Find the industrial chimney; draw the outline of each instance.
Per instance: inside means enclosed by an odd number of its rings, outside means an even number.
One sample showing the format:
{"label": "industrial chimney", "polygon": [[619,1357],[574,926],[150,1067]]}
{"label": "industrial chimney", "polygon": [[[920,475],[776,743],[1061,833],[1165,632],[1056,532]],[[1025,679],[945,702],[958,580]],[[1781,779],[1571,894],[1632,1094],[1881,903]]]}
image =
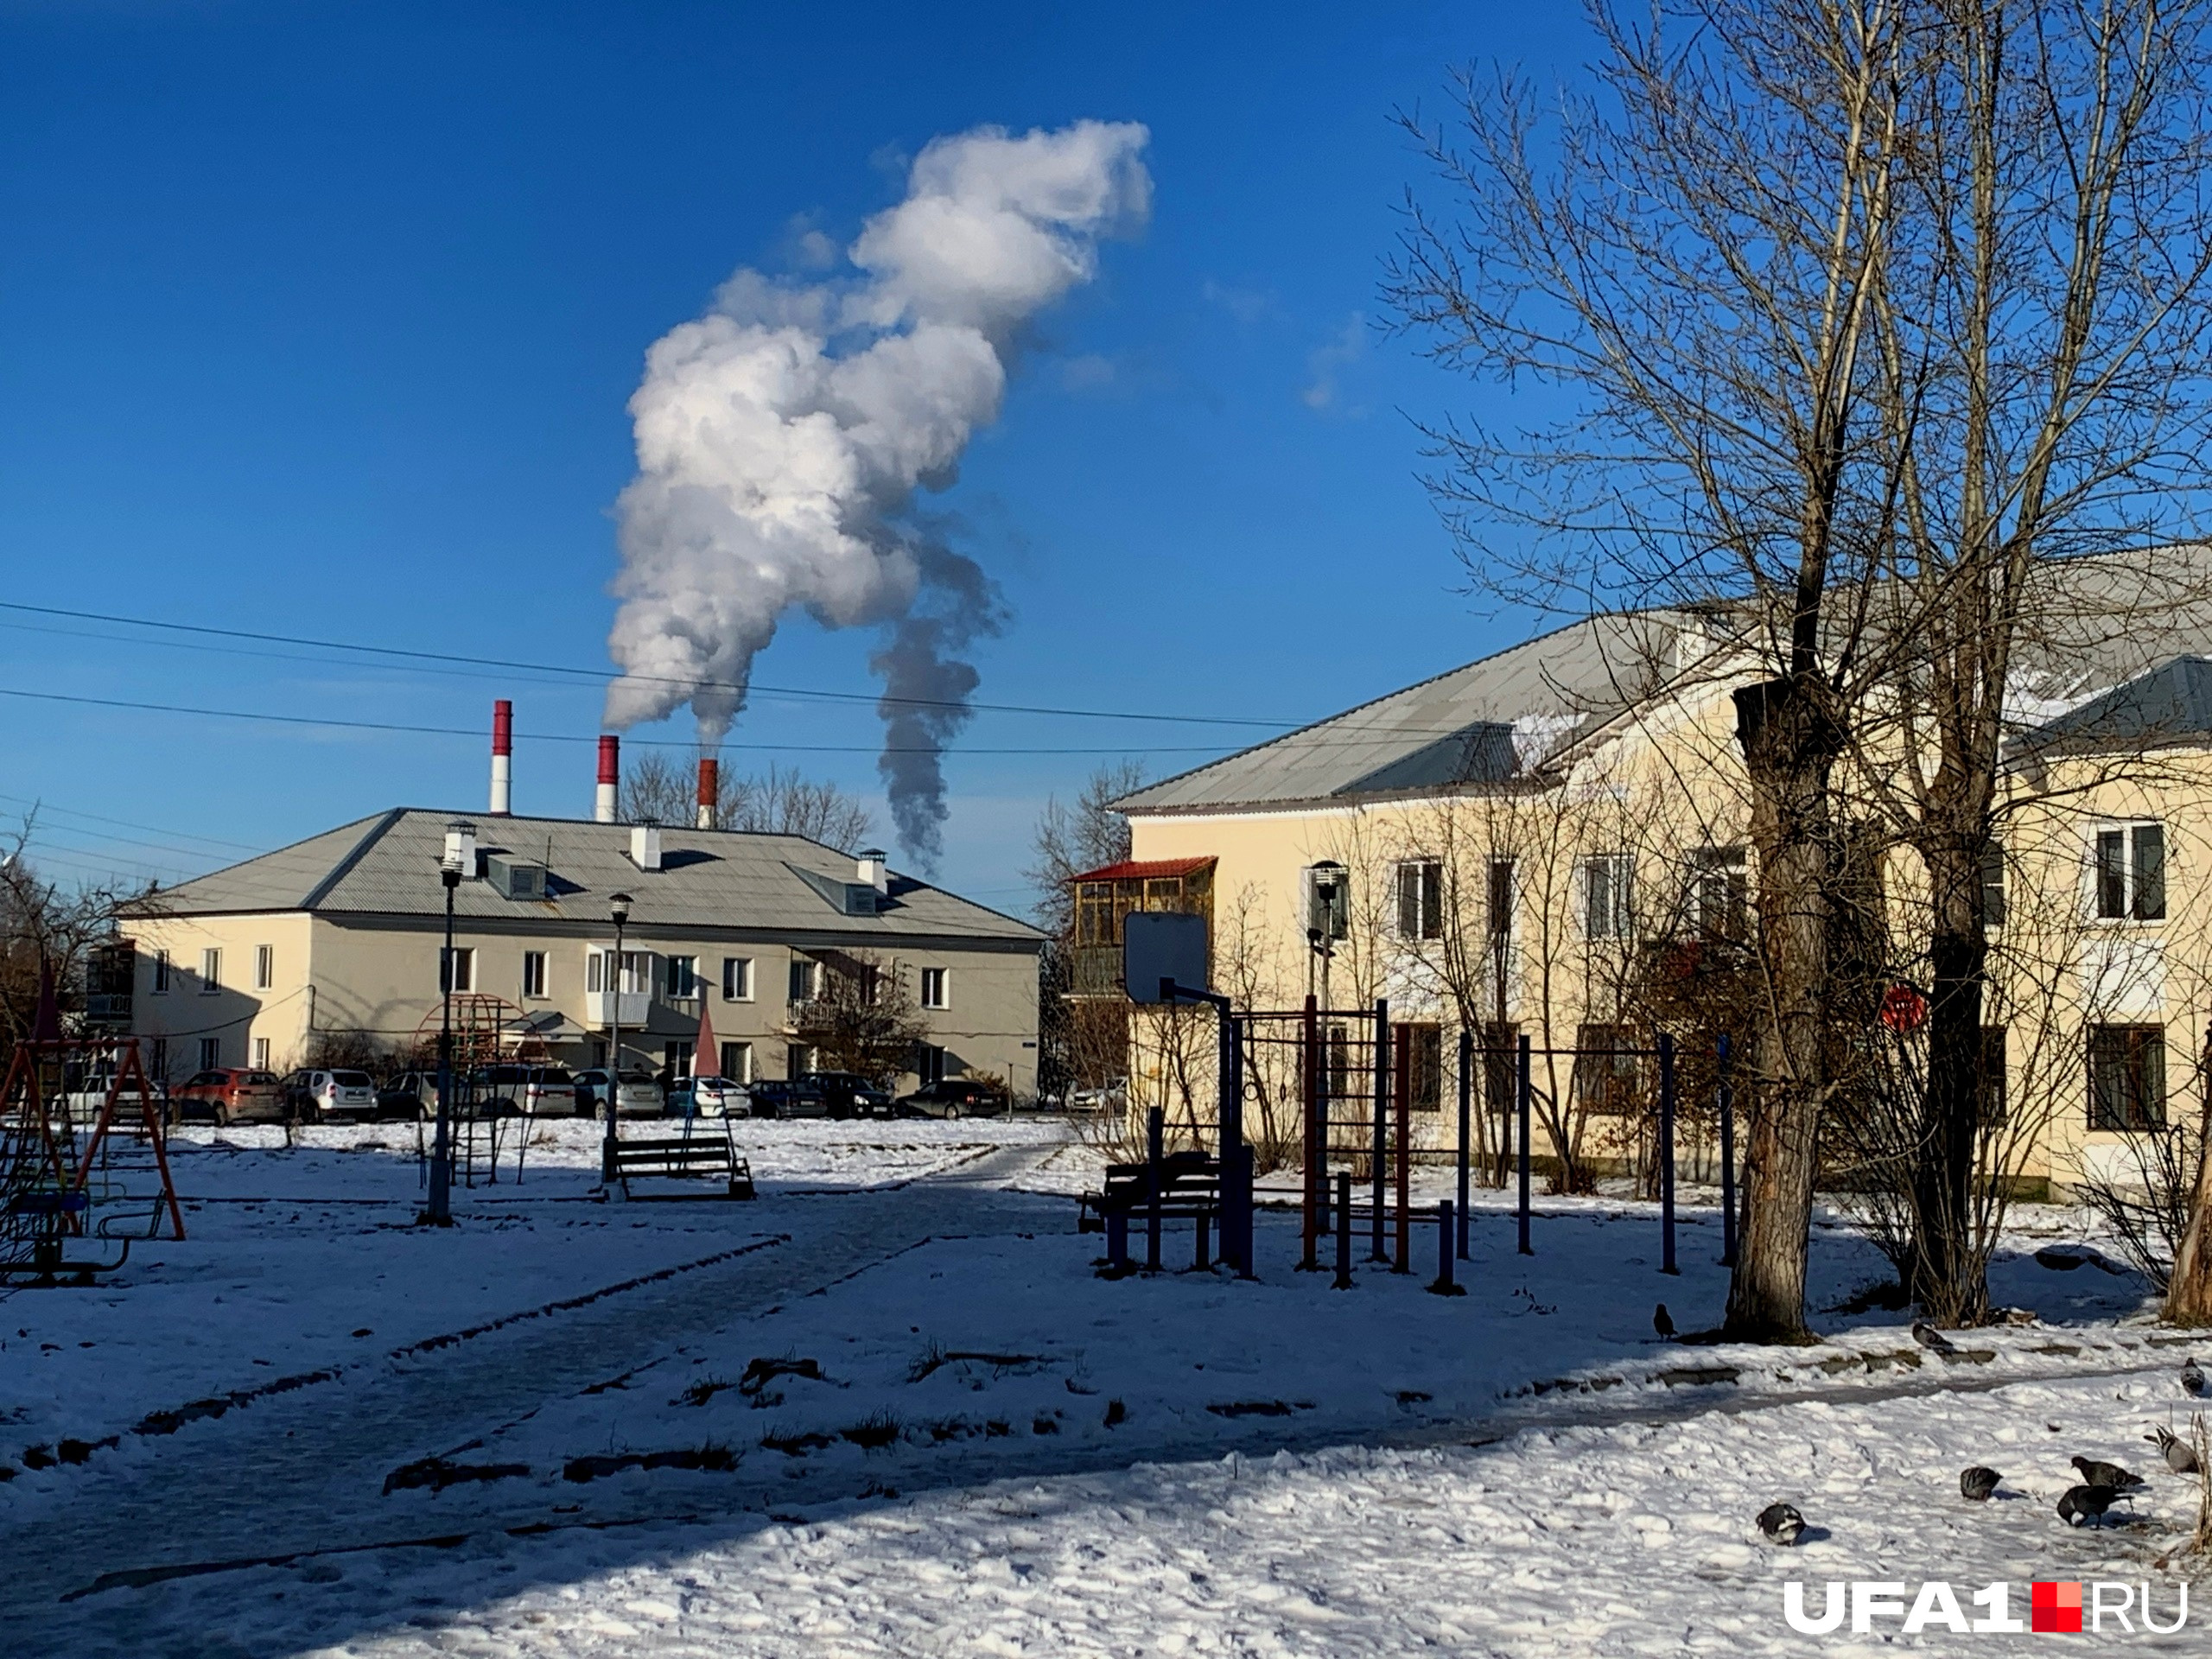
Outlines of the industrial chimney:
{"label": "industrial chimney", "polygon": [[489,811],[492,816],[511,816],[512,720],[511,700],[500,699],[495,701],[493,712]]}
{"label": "industrial chimney", "polygon": [[717,808],[719,791],[718,761],[715,757],[702,756],[698,762],[696,826],[704,830],[717,828]]}
{"label": "industrial chimney", "polygon": [[595,793],[594,822],[612,824],[617,821],[620,773],[619,736],[603,734],[599,739],[597,785]]}

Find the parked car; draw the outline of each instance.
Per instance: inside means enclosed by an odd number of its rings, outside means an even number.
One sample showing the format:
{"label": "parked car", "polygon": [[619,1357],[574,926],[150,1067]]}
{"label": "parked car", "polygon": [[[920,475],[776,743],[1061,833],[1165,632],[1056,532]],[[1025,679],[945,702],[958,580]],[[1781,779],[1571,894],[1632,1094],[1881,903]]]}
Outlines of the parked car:
{"label": "parked car", "polygon": [[1007,1115],[1011,1110],[1009,1100],[1000,1090],[967,1079],[944,1079],[924,1086],[896,1101],[895,1110],[902,1117],[957,1119],[965,1116]]}
{"label": "parked car", "polygon": [[222,1125],[234,1122],[279,1122],[285,1116],[285,1096],[278,1078],[271,1072],[240,1068],[216,1068],[196,1073],[170,1092],[173,1113],[180,1122],[206,1121]]}
{"label": "parked car", "polygon": [[[640,1070],[624,1070],[620,1079],[619,1116],[659,1116],[664,1110],[664,1098],[659,1084],[649,1073]],[[603,1119],[608,1090],[609,1071],[601,1066],[575,1073],[574,1082],[579,1115]]]}
{"label": "parked car", "polygon": [[845,1071],[817,1071],[806,1074],[804,1080],[820,1090],[826,1101],[830,1116],[835,1118],[890,1116],[893,1103],[889,1093],[864,1077]]}
{"label": "parked car", "polygon": [[365,1122],[377,1116],[376,1090],[373,1080],[366,1071],[347,1069],[305,1069],[289,1074],[282,1084],[283,1115],[307,1122],[338,1118]]}
{"label": "parked car", "polygon": [[670,1088],[666,1098],[666,1111],[670,1116],[743,1117],[753,1115],[749,1088],[723,1077],[683,1078]]}
{"label": "parked car", "polygon": [[748,1087],[752,1116],[772,1118],[827,1117],[830,1114],[829,1098],[809,1077],[793,1080],[758,1081]]}
{"label": "parked car", "polygon": [[405,1121],[432,1118],[435,1115],[437,1076],[435,1071],[411,1071],[395,1074],[376,1090],[376,1116],[381,1119]]}
{"label": "parked car", "polygon": [[541,1065],[500,1065],[480,1068],[469,1075],[470,1100],[478,1115],[568,1116],[578,1116],[580,1096],[575,1078],[565,1067]]}

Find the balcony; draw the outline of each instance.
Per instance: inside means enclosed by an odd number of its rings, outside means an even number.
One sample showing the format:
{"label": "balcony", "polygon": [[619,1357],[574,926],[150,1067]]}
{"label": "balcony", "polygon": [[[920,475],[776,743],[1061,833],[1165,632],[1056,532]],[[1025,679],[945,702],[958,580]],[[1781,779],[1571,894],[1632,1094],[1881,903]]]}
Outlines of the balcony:
{"label": "balcony", "polygon": [[617,1023],[627,1029],[642,1029],[646,1021],[652,999],[648,992],[619,992],[598,991],[587,993],[586,1001],[588,1021],[596,1028],[605,1029]]}
{"label": "balcony", "polygon": [[1069,995],[1079,997],[1118,997],[1123,995],[1122,976],[1122,950],[1119,944],[1074,946],[1071,952],[1071,973]]}

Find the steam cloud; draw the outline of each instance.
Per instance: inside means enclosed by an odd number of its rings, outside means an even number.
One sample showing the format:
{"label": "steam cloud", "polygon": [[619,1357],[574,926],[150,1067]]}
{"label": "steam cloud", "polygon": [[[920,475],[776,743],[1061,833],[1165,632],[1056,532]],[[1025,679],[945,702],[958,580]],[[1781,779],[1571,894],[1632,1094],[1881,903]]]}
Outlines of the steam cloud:
{"label": "steam cloud", "polygon": [[620,607],[608,648],[624,674],[608,688],[605,720],[614,729],[664,717],[689,701],[705,744],[719,743],[743,704],[752,664],[787,609],[803,607],[827,627],[884,626],[887,639],[869,660],[882,680],[886,749],[879,760],[902,847],[927,867],[940,852],[944,811],[942,747],[965,722],[978,674],[963,656],[976,637],[996,631],[1001,614],[991,581],[914,509],[916,491],[948,488],[973,430],[995,420],[1023,329],[1041,309],[1095,276],[1098,239],[1141,226],[1149,210],[1150,179],[1138,157],[1149,135],[1141,124],[1085,122],[1017,137],[989,126],[931,142],[912,164],[906,200],[870,219],[845,255],[855,275],[817,283],[784,283],[742,268],[724,284],[707,315],[676,327],[649,349],[644,380],[631,401],[639,471],[619,499]]}

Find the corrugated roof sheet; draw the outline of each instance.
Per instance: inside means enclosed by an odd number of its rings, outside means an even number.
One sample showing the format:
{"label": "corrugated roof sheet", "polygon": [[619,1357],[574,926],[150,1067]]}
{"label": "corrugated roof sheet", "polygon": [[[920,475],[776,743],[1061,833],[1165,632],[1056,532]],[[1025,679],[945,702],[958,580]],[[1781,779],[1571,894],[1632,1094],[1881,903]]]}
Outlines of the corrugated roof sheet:
{"label": "corrugated roof sheet", "polygon": [[1189,858],[1153,861],[1123,861],[1078,874],[1071,879],[1077,881],[1095,881],[1162,878],[1186,875],[1211,867],[1217,861],[1212,857]]}
{"label": "corrugated roof sheet", "polygon": [[547,866],[547,898],[511,899],[486,880],[465,880],[455,893],[455,914],[473,920],[531,917],[604,927],[610,893],[632,894],[632,927],[696,927],[842,934],[854,938],[955,936],[1033,944],[1042,938],[1035,928],[912,878],[895,874],[877,914],[850,916],[824,896],[856,879],[850,856],[797,836],[662,828],[663,869],[643,871],[630,861],[631,827],[564,819],[485,817],[418,809],[394,809],[170,888],[149,901],[154,913],[193,914],[305,911],[324,915],[442,916],[445,898],[439,874],[447,825],[460,817],[476,824],[478,849]]}

